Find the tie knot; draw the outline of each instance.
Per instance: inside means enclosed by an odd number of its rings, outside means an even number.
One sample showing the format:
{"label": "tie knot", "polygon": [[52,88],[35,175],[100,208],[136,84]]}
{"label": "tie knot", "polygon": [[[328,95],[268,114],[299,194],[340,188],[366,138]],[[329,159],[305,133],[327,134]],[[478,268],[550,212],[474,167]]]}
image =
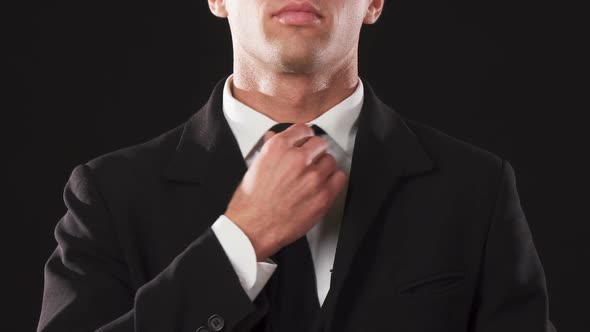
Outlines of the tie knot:
{"label": "tie knot", "polygon": [[[281,132],[286,129],[290,126],[294,124],[292,123],[277,123],[268,130],[277,133]],[[314,130],[314,135],[318,136],[326,133],[325,132],[325,131],[318,126],[314,124],[313,123],[310,127]]]}

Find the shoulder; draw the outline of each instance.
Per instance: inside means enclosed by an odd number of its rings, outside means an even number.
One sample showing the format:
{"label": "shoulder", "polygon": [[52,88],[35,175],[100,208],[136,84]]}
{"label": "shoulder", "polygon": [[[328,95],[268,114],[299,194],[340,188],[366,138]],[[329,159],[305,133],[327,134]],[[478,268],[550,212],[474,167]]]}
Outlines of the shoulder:
{"label": "shoulder", "polygon": [[183,123],[157,136],[145,141],[131,146],[127,146],[95,157],[79,167],[88,167],[96,180],[105,185],[115,185],[123,188],[132,186],[136,186],[142,182],[157,180],[174,152],[182,134],[185,123]]}
{"label": "shoulder", "polygon": [[[481,147],[452,136],[439,130],[420,122],[404,119],[407,125],[420,143],[422,147],[432,160],[434,166],[432,172],[416,179],[417,188],[423,189],[429,194],[424,194],[447,205],[459,204],[466,206],[479,207],[482,212],[491,211],[496,206],[499,197],[504,193],[509,193],[513,198],[517,197],[516,190],[516,178],[514,169],[508,160],[493,152]],[[477,212],[473,210],[466,209],[465,211]]]}

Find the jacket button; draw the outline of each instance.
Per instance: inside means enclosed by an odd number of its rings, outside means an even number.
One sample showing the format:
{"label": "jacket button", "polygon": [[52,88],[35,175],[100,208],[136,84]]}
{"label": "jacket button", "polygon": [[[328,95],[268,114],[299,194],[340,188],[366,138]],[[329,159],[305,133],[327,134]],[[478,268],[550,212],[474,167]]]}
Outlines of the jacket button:
{"label": "jacket button", "polygon": [[213,331],[219,331],[223,329],[224,325],[224,319],[220,316],[216,314],[215,314],[208,318],[208,324],[209,328]]}
{"label": "jacket button", "polygon": [[196,331],[197,332],[211,332],[210,330],[203,326],[199,327]]}

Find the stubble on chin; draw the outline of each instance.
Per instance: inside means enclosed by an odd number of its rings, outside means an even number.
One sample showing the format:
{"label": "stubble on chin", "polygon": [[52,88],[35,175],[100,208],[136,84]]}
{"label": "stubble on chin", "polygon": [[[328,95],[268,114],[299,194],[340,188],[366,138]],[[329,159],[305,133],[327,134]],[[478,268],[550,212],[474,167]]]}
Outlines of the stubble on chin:
{"label": "stubble on chin", "polygon": [[319,55],[318,50],[314,45],[303,45],[295,43],[288,43],[288,42],[282,45],[276,45],[277,47],[273,50],[275,63],[281,68],[281,70],[287,73],[302,73],[300,74],[310,73],[316,71],[319,63],[318,59]]}

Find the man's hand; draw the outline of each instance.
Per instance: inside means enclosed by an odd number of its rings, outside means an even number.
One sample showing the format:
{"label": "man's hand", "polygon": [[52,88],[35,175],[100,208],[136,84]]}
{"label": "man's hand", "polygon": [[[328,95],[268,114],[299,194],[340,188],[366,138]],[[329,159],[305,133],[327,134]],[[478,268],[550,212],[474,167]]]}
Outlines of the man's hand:
{"label": "man's hand", "polygon": [[250,167],[235,192],[224,214],[229,218],[248,236],[254,247],[258,261],[262,261],[286,245],[305,235],[326,213],[339,192],[344,188],[347,180],[347,174],[338,168],[333,156],[325,152],[329,144],[322,138],[314,135],[313,130],[306,123],[295,123],[285,130],[277,134],[269,132],[264,135],[264,144],[260,153]]}

